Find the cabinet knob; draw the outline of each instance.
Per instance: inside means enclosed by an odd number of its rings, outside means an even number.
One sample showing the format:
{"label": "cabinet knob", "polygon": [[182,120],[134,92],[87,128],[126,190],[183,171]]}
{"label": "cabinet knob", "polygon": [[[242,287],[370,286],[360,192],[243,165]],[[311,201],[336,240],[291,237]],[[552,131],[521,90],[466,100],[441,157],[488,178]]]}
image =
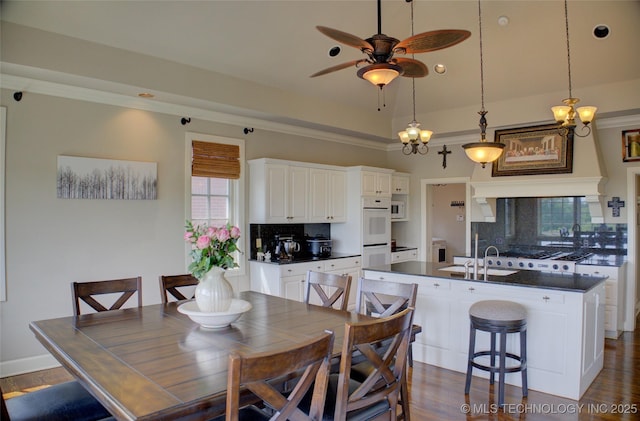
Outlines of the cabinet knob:
{"label": "cabinet knob", "polygon": [[435,288],[437,288],[441,285],[439,283],[435,283],[433,284]]}
{"label": "cabinet knob", "polygon": [[292,272],[292,270],[291,269],[287,269],[288,272]]}
{"label": "cabinet knob", "polygon": [[381,277],[378,279],[383,280],[384,280],[384,277]]}
{"label": "cabinet knob", "polygon": [[475,291],[475,288],[471,287],[470,287],[467,289],[471,292]]}
{"label": "cabinet knob", "polygon": [[547,296],[543,296],[543,300],[546,302],[548,302],[550,299],[551,298]]}

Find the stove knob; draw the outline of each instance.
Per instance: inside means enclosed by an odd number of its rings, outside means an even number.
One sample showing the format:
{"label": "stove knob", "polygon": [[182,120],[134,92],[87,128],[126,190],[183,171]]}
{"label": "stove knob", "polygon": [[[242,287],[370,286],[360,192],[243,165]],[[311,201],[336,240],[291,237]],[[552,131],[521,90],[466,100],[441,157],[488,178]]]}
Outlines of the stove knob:
{"label": "stove knob", "polygon": [[528,265],[529,268],[533,268],[534,266],[535,265],[531,262],[529,262]]}
{"label": "stove knob", "polygon": [[509,261],[508,263],[507,261],[507,265],[510,267],[512,267],[513,266],[513,262]]}
{"label": "stove knob", "polygon": [[563,265],[563,269],[564,271],[568,271],[569,270],[569,266],[567,265]]}
{"label": "stove knob", "polygon": [[493,264],[493,260],[489,259],[488,258],[487,263],[488,265],[492,265]]}
{"label": "stove knob", "polygon": [[518,263],[519,267],[524,268],[525,265],[524,262],[520,262]]}
{"label": "stove knob", "polygon": [[502,262],[498,260],[497,262],[496,260],[496,264],[497,266],[501,266],[502,264]]}
{"label": "stove knob", "polygon": [[559,265],[557,264],[553,264],[552,267],[554,270],[558,270],[559,269]]}

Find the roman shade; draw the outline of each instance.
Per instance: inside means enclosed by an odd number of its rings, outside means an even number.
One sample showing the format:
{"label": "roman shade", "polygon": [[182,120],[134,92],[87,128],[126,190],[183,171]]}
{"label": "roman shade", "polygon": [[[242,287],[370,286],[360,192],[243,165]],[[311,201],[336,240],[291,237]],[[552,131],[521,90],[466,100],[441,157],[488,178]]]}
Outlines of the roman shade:
{"label": "roman shade", "polygon": [[240,178],[240,160],[239,162],[240,153],[239,146],[193,140],[192,143],[192,176],[234,179]]}

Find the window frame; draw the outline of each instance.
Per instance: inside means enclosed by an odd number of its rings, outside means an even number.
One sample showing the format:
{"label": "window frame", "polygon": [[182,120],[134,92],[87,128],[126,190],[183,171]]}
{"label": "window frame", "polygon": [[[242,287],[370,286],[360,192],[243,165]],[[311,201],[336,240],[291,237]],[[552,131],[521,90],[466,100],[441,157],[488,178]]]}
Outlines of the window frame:
{"label": "window frame", "polygon": [[[244,139],[239,139],[213,135],[209,135],[192,132],[185,132],[185,220],[191,220],[191,203],[192,197],[191,184],[192,173],[191,169],[192,155],[192,141],[198,141],[234,145],[239,147],[240,177],[236,180],[230,180],[230,196],[233,202],[229,204],[230,222],[240,228],[241,232],[241,237],[238,246],[242,252],[236,262],[240,267],[227,270],[226,276],[230,277],[243,276],[246,274],[246,259],[245,252],[248,239],[248,230],[245,224],[245,143]],[[185,243],[185,270],[190,262],[189,254],[190,250],[190,246]]]}

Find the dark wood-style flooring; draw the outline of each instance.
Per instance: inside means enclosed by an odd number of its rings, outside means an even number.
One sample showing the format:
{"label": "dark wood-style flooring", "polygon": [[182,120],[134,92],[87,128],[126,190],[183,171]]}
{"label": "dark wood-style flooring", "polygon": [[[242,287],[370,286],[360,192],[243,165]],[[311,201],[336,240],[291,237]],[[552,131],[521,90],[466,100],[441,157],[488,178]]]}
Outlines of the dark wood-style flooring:
{"label": "dark wood-style flooring", "polygon": [[[505,396],[505,410],[498,410],[495,404],[497,400],[497,382],[494,394],[487,380],[474,377],[470,394],[464,395],[465,374],[415,362],[409,373],[409,383],[412,417],[414,421],[445,420],[582,420],[640,420],[640,328],[634,332],[626,332],[617,340],[606,340],[604,368],[579,402],[530,390],[527,398],[522,397],[520,388],[507,385]],[[73,379],[62,367],[0,379],[0,385],[6,398],[40,387]]]}

